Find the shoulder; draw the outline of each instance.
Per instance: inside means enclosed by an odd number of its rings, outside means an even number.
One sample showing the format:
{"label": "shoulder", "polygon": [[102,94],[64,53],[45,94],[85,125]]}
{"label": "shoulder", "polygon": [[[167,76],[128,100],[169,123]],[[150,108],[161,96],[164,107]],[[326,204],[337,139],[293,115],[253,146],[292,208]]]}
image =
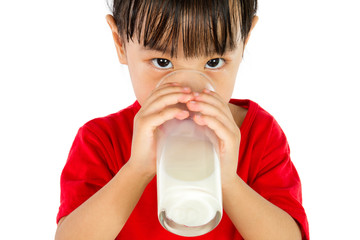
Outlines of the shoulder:
{"label": "shoulder", "polygon": [[231,103],[240,107],[244,109],[246,112],[243,122],[241,126],[241,131],[242,135],[249,133],[249,131],[253,131],[260,132],[264,131],[266,129],[270,129],[274,127],[279,127],[274,117],[268,112],[260,106],[260,105],[253,101],[248,99],[231,99],[230,103]]}
{"label": "shoulder", "polygon": [[78,131],[73,142],[68,158],[68,162],[73,162],[82,166],[89,165],[94,165],[98,166],[102,164],[106,165],[110,169],[112,174],[115,174],[129,157],[131,147],[131,143],[133,126],[133,119],[139,108],[136,102],[134,104],[115,113],[106,116],[93,119],[84,124]]}
{"label": "shoulder", "polygon": [[241,141],[243,146],[251,149],[257,153],[255,154],[266,154],[266,152],[271,151],[275,149],[282,149],[282,152],[289,152],[289,148],[287,139],[285,134],[273,115],[268,112],[255,102],[250,100],[241,100],[233,99],[231,102],[248,110],[244,120],[240,128],[241,134]]}
{"label": "shoulder", "polygon": [[95,133],[93,134],[98,134],[102,132],[115,132],[120,131],[121,133],[123,129],[128,130],[132,130],[133,126],[133,119],[137,112],[141,108],[137,101],[135,103],[115,113],[110,114],[106,116],[95,118],[85,123],[80,129],[87,131]]}

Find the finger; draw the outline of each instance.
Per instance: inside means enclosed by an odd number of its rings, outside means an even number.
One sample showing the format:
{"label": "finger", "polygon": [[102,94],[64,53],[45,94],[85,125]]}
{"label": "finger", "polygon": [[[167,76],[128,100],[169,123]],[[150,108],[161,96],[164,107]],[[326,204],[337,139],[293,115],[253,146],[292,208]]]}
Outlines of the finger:
{"label": "finger", "polygon": [[227,105],[224,108],[222,104],[218,104],[218,106],[211,104],[207,102],[190,101],[186,103],[187,108],[191,111],[200,113],[204,115],[212,116],[216,118],[220,121],[225,123],[226,124],[232,123],[234,121],[232,115],[230,110],[229,112]]}
{"label": "finger", "polygon": [[141,114],[144,115],[148,115],[161,111],[166,108],[173,105],[177,105],[178,108],[181,108],[181,104],[183,109],[185,109],[185,105],[184,105],[180,103],[185,103],[193,99],[193,98],[192,94],[180,93],[170,93],[166,95],[162,95],[155,99],[151,102],[145,105],[141,110]]}
{"label": "finger", "polygon": [[204,89],[202,92],[198,93],[194,93],[195,99],[195,100],[200,101],[205,101],[209,102],[214,105],[222,106],[222,105],[226,104],[221,96],[217,93],[213,91],[207,90],[209,89]]}
{"label": "finger", "polygon": [[176,107],[167,107],[169,108],[164,108],[162,111],[153,113],[144,117],[138,119],[137,124],[139,124],[143,129],[147,129],[149,130],[148,134],[152,135],[155,129],[165,122],[172,119],[177,119],[182,120],[188,117],[189,117],[189,112],[180,108]]}
{"label": "finger", "polygon": [[[168,86],[157,89],[152,92],[141,108],[146,109],[152,106],[153,110],[160,110],[160,109],[169,105],[175,104],[179,102],[184,103],[188,101],[193,98],[192,94],[191,93],[191,89],[178,86],[168,85]],[[155,102],[159,103],[159,101],[167,101],[160,104],[160,105]]]}
{"label": "finger", "polygon": [[232,115],[230,110],[228,106],[228,102],[225,102],[221,96],[215,92],[205,89],[203,92],[199,93],[193,93],[194,95],[194,100],[198,102],[205,102],[211,105],[215,106],[220,109],[223,110],[224,113],[228,115]]}
{"label": "finger", "polygon": [[202,125],[208,126],[209,128],[213,130],[220,140],[225,144],[222,145],[228,149],[230,149],[239,145],[240,143],[240,135],[241,137],[240,131],[238,127],[234,127],[232,126],[230,127],[225,124],[217,119],[211,116],[201,115],[198,114],[194,116],[194,120],[197,124]]}
{"label": "finger", "polygon": [[188,87],[183,87],[181,86],[177,83],[168,83],[161,85],[153,90],[149,96],[147,101],[151,101],[159,97],[159,96],[168,94],[173,92],[190,93],[191,91],[192,90]]}

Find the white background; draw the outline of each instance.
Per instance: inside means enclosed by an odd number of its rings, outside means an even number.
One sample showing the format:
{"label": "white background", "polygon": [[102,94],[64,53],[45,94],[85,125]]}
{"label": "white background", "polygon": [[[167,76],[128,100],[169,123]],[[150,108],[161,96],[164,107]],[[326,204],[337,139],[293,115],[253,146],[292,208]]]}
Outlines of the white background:
{"label": "white background", "polygon": [[[53,239],[56,228],[55,219],[59,205],[59,178],[77,129],[90,119],[118,111],[132,103],[135,99],[127,72],[127,68],[119,65],[110,31],[105,20],[107,10],[104,1],[71,1],[20,0],[16,1],[0,1],[0,181],[1,186],[0,211],[1,218],[0,239]],[[308,216],[311,239],[360,239],[358,232],[360,209],[359,149],[360,145],[359,84],[359,42],[359,1],[312,0],[292,1],[286,0],[260,1],[258,14],[260,18],[245,52],[245,58],[240,68],[234,97],[251,99],[257,102],[276,118],[288,137],[292,153],[292,159],[299,172],[303,186],[303,202]]]}

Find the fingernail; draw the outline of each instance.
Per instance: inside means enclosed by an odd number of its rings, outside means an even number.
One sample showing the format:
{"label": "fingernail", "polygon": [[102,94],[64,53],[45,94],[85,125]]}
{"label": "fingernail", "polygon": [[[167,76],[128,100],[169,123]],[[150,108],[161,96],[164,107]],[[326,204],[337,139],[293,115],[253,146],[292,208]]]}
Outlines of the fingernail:
{"label": "fingernail", "polygon": [[181,118],[187,117],[189,113],[188,111],[184,110],[176,114],[176,117]]}
{"label": "fingernail", "polygon": [[204,119],[203,119],[201,114],[195,114],[193,118],[198,124],[203,125],[205,124]]}
{"label": "fingernail", "polygon": [[194,92],[193,94],[196,98],[197,97],[200,95],[198,92]]}
{"label": "fingernail", "polygon": [[192,90],[188,87],[183,87],[183,91],[188,92]]}
{"label": "fingernail", "polygon": [[206,93],[210,93],[211,91],[208,89],[207,89],[202,90]]}

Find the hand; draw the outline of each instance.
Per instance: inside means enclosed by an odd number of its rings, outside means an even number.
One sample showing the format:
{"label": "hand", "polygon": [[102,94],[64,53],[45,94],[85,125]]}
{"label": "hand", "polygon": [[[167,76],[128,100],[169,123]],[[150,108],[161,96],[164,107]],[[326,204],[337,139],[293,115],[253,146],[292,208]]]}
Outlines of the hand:
{"label": "hand", "polygon": [[194,98],[194,97],[189,88],[185,88],[176,83],[168,83],[162,85],[155,89],[154,89],[141,108],[135,117],[131,152],[129,163],[142,172],[148,175],[154,176],[156,172],[156,135],[155,135],[157,127],[169,120],[176,118],[182,120],[189,117],[189,112],[174,105],[180,103],[186,103]]}
{"label": "hand", "polygon": [[194,121],[200,125],[205,125],[214,131],[218,138],[219,142],[219,150],[221,169],[222,183],[223,185],[229,183],[237,177],[237,173],[238,157],[241,137],[240,130],[234,120],[227,103],[215,92],[206,89],[201,93],[194,93],[194,100],[187,103],[187,106],[190,111],[199,113],[194,115]]}

